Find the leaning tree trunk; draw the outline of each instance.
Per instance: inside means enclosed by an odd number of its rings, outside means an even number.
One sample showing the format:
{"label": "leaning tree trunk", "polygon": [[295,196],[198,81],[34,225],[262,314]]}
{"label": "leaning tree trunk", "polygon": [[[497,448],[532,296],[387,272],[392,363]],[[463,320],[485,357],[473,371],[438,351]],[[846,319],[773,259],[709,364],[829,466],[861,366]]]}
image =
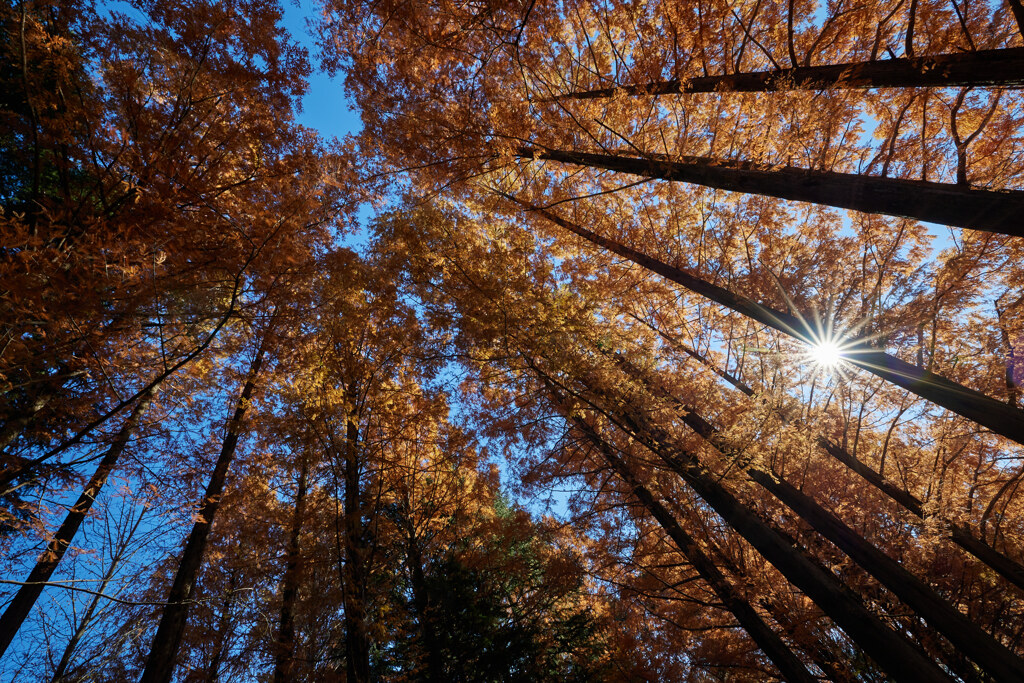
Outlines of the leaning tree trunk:
{"label": "leaning tree trunk", "polygon": [[256,385],[273,325],[273,319],[264,333],[235,408],[234,414],[228,423],[222,447],[203,498],[196,521],[186,543],[141,679],[141,683],[169,683],[172,677],[198,575],[202,562],[210,530],[219,507],[229,467],[233,459],[241,433],[242,423]]}
{"label": "leaning tree trunk", "polygon": [[520,147],[514,153],[521,158],[549,160],[676,182],[686,182],[729,191],[762,195],[853,210],[865,213],[890,215],[958,227],[1024,237],[1024,191],[972,189],[961,185],[785,167],[775,167],[758,163],[702,157],[653,155],[646,159],[618,154],[603,154],[542,148]]}
{"label": "leaning tree trunk", "polygon": [[294,662],[295,636],[294,619],[294,609],[301,577],[300,538],[304,516],[307,489],[308,461],[303,457],[299,473],[296,496],[288,542],[286,567],[282,582],[282,604],[279,619],[279,626],[275,657],[275,666],[272,679],[274,683],[286,683],[292,680],[291,670]]}
{"label": "leaning tree trunk", "polygon": [[[845,449],[820,435],[816,440],[816,444],[832,457],[849,468],[882,493],[919,518],[925,518],[922,501],[910,493],[885,480],[880,474],[858,460]],[[976,537],[964,526],[944,520],[949,529],[948,539],[959,546],[1014,585],[1024,590],[1024,567]],[[632,377],[640,381],[655,393],[673,402],[685,413],[692,413],[692,407],[686,405],[625,357],[615,356],[614,360]],[[711,437],[713,429],[707,421],[691,414],[683,418],[691,422],[690,426],[704,436]],[[753,390],[726,373],[718,371],[719,375],[729,380],[739,389],[749,396],[754,394]],[[774,411],[783,420],[788,422],[787,418],[778,411]],[[703,362],[714,369],[706,358]]]}
{"label": "leaning tree trunk", "polygon": [[[735,531],[810,599],[894,680],[915,683],[953,680],[936,663],[900,633],[892,629],[865,607],[861,600],[836,578],[815,564],[787,539],[767,524],[754,512],[723,487],[718,479],[699,468],[686,468],[680,473],[685,482]],[[630,428],[614,416],[604,413],[605,417],[624,433],[632,437],[661,458],[663,450],[659,444],[653,443],[640,431]],[[560,394],[555,381],[531,362],[530,366],[554,393]],[[556,399],[557,405],[564,405],[564,400]]]}
{"label": "leaning tree trunk", "polygon": [[760,72],[740,73],[667,80],[566,93],[549,99],[553,101],[609,98],[621,93],[630,96],[657,96],[677,94],[726,92],[763,92],[803,90],[945,87],[1024,87],[1024,48],[1017,47],[949,54],[816,66],[801,66]]}
{"label": "leaning tree trunk", "polygon": [[652,492],[642,485],[626,464],[585,420],[567,410],[576,426],[601,453],[604,458],[617,474],[631,489],[636,498],[655,519],[687,560],[709,586],[769,659],[779,670],[785,681],[803,681],[810,683],[817,681],[795,654],[763,620],[750,604],[736,589],[690,535],[682,527],[669,510],[656,499]]}
{"label": "leaning tree trunk", "polygon": [[30,574],[0,618],[0,657],[5,653],[57,567],[126,447],[152,397],[152,391],[142,396],[119,431],[114,441],[101,460],[94,473],[75,504],[70,508],[62,524],[39,558]]}
{"label": "leaning tree trunk", "polygon": [[[749,477],[787,506],[820,534],[839,548],[864,570],[884,585],[926,622],[997,680],[1024,683],[1024,662],[933,591],[930,587],[882,552],[830,512],[776,474],[754,467],[744,467]],[[632,415],[633,411],[622,407],[623,417],[657,447],[659,454],[677,474],[700,469],[708,477],[714,476],[702,466],[696,457],[675,446],[668,435],[653,427],[644,428],[642,419]],[[712,425],[689,406],[680,412],[681,419],[696,433],[729,460],[738,461],[743,457],[726,442]]]}
{"label": "leaning tree trunk", "polygon": [[[864,340],[853,339],[844,344],[843,360],[975,422],[1006,438],[1024,444],[1024,412],[929,371],[908,363],[872,347]],[[615,241],[597,234],[562,218],[548,210],[534,206],[505,194],[509,199],[593,243],[630,260],[692,291],[809,345],[815,344],[816,332],[804,317],[776,310],[685,272]]]}

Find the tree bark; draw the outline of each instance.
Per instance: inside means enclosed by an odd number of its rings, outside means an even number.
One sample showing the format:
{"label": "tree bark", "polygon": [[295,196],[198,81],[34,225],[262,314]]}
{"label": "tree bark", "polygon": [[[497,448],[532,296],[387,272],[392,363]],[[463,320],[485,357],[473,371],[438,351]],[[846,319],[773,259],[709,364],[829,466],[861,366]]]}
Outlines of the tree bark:
{"label": "tree bark", "polygon": [[[863,340],[852,339],[844,343],[843,360],[975,422],[1008,439],[1024,444],[1024,412],[931,372],[910,364],[873,347]],[[539,208],[505,194],[511,200],[539,214],[590,242],[628,259],[692,291],[809,345],[815,345],[816,332],[805,318],[773,309],[650,257],[638,251],[565,220],[548,210]]]}
{"label": "tree bark", "polygon": [[366,626],[366,553],[365,530],[362,521],[362,509],[359,458],[359,431],[356,417],[353,413],[347,420],[344,471],[344,520],[346,557],[344,567],[345,584],[343,588],[345,631],[345,643],[347,680],[351,683],[368,683],[370,676],[370,662],[369,637]]}
{"label": "tree bark", "polygon": [[303,522],[307,489],[308,463],[304,457],[299,473],[296,496],[288,542],[286,569],[282,581],[282,605],[279,620],[279,629],[276,650],[273,683],[286,683],[292,680],[291,670],[294,662],[295,634],[294,623],[294,608],[301,578],[300,537]]}
{"label": "tree bark", "polygon": [[601,453],[604,458],[617,474],[632,490],[637,499],[655,519],[687,560],[709,586],[769,659],[779,670],[785,681],[801,681],[812,683],[817,681],[795,654],[765,622],[751,605],[736,589],[696,542],[681,526],[669,510],[656,499],[652,492],[642,485],[623,460],[616,455],[610,446],[601,439],[593,428],[577,415],[573,415],[572,419],[576,426]]}
{"label": "tree bark", "polygon": [[[947,538],[1017,587],[1024,590],[1024,567],[976,537],[965,527],[946,521],[950,532]],[[817,445],[838,461],[846,466],[899,505],[919,518],[924,519],[923,504],[918,498],[888,482],[878,473],[857,459],[841,446],[819,436],[816,440]],[[686,405],[625,357],[616,354],[613,359],[631,376],[659,395],[672,401],[685,413],[683,417],[689,426],[705,438],[712,438],[715,430],[712,425],[695,414],[690,406]],[[754,392],[744,384],[719,371],[719,375],[732,380],[741,391],[752,396]],[[788,422],[785,416],[779,414],[780,418]]]}
{"label": "tree bark", "polygon": [[0,618],[0,656],[5,653],[57,567],[126,447],[152,397],[152,391],[141,397],[126,420],[75,504],[69,510],[62,524],[37,561],[25,583],[20,588]]}
{"label": "tree bark", "polygon": [[407,561],[410,571],[410,583],[412,591],[413,603],[419,627],[420,637],[426,657],[426,668],[423,679],[430,683],[443,683],[448,680],[445,669],[445,659],[438,640],[432,614],[434,606],[430,598],[424,571],[422,554],[411,523],[408,530]]}
{"label": "tree bark", "polygon": [[222,497],[228,470],[233,458],[241,434],[242,422],[248,408],[264,358],[274,319],[264,333],[235,408],[234,414],[228,423],[225,438],[198,513],[198,517],[188,538],[140,682],[145,683],[170,683],[176,659],[184,631],[197,577],[201,566],[209,534]]}
{"label": "tree bark", "polygon": [[[877,548],[806,494],[800,491],[778,475],[755,467],[743,467],[750,478],[788,507],[825,538],[838,547],[868,573],[888,588],[932,627],[997,680],[1024,683],[1024,662],[942,598],[930,587]],[[728,459],[738,461],[740,457],[733,447],[723,439],[714,426],[688,406],[681,405],[680,418],[695,432]],[[659,387],[653,387],[626,358],[614,358],[630,375],[659,394]],[[694,456],[688,456],[681,462],[675,458],[668,462],[678,474],[684,468],[702,467]],[[665,447],[674,448],[665,435],[660,435],[651,430],[651,437]]]}
{"label": "tree bark", "polygon": [[[869,574],[888,588],[930,625],[997,680],[1024,683],[1024,662],[939,596],[926,584],[879,550],[847,525],[808,496],[777,475],[758,468],[743,466],[749,477],[793,511],[819,533],[845,553]],[[738,461],[739,456],[710,423],[691,408],[685,406],[679,415],[690,428],[728,459]],[[661,446],[661,453],[668,449],[684,454],[679,457],[664,458],[677,473],[703,467],[696,458],[674,447],[665,435],[650,429],[650,437]],[[631,417],[631,422],[637,425],[641,421]]]}
{"label": "tree bark", "polygon": [[[802,66],[761,72],[741,73],[668,80],[567,93],[553,97],[550,101],[612,98],[619,92],[629,96],[658,96],[679,94],[725,92],[763,92],[803,90],[945,87],[1024,87],[1024,48],[1017,47],[919,57],[906,57],[881,61],[871,61],[819,66]],[[1015,12],[1020,5],[1019,0],[1010,0]]]}
{"label": "tree bark", "polygon": [[[726,490],[717,479],[698,466],[680,469],[680,476],[729,526],[748,542],[791,583],[802,591],[889,675],[895,680],[916,683],[927,681],[952,681],[950,677],[919,649],[900,633],[891,629],[864,606],[862,602],[834,577],[810,561],[802,552]],[[661,458],[669,457],[662,445],[654,442],[641,430],[630,424],[612,420],[624,433],[635,439]],[[532,367],[557,397],[559,393],[554,387],[554,381],[531,363]],[[565,402],[556,399],[560,406]]]}
{"label": "tree bark", "polygon": [[1024,224],[1019,218],[1024,212],[1024,191],[972,189],[964,186],[919,180],[899,179],[788,167],[777,167],[749,162],[690,156],[671,158],[660,155],[643,158],[620,155],[526,147],[519,147],[515,153],[519,158],[549,160],[676,182],[685,182],[739,193],[756,194],[853,210],[861,212],[903,217],[945,225],[1015,236],[1024,236]]}

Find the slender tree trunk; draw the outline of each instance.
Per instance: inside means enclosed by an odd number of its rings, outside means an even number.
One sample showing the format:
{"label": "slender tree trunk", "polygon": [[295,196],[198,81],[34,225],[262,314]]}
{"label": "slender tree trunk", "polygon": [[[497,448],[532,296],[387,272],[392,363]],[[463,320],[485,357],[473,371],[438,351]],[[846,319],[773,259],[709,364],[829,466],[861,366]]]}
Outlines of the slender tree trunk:
{"label": "slender tree trunk", "polygon": [[1019,0],[1007,0],[1014,16],[1018,27],[1018,31],[1024,36],[1024,4]]}
{"label": "slender tree trunk", "polygon": [[777,623],[790,634],[799,649],[805,653],[824,673],[826,679],[835,683],[857,683],[854,675],[836,652],[817,640],[801,640],[800,625],[792,614],[772,600],[762,600],[761,604]]}
{"label": "slender tree trunk", "polygon": [[[1024,568],[1018,563],[976,537],[965,527],[954,523],[946,522],[950,526],[949,539],[1017,587],[1024,591]],[[855,458],[839,446],[820,436],[817,440],[819,446],[837,460],[841,462],[914,515],[923,519],[924,515],[922,501],[892,484],[883,478],[875,471]]]}
{"label": "slender tree trunk", "polygon": [[[975,422],[1006,438],[1024,444],[1024,412],[980,393],[871,347],[864,341],[854,339],[844,344],[843,359],[847,362]],[[815,344],[816,331],[805,318],[775,310],[671,266],[615,241],[601,236],[566,220],[547,210],[539,208],[506,195],[511,200],[539,214],[594,244],[626,258],[692,291],[809,345]]]}
{"label": "slender tree trunk", "polygon": [[437,638],[436,627],[433,617],[433,606],[429,593],[424,573],[422,553],[411,524],[408,533],[407,560],[410,571],[410,581],[419,630],[419,636],[425,652],[426,668],[424,679],[430,683],[445,683],[448,679],[445,670],[444,656]]}
{"label": "slender tree trunk", "polygon": [[227,640],[231,624],[231,610],[234,604],[236,592],[236,570],[232,569],[229,575],[228,589],[221,606],[221,612],[215,637],[215,647],[207,672],[207,682],[214,683],[219,680],[219,669],[225,653]]}
{"label": "slender tree trunk", "polygon": [[[857,459],[841,446],[819,436],[816,440],[817,445],[834,458],[859,475],[870,484],[917,517],[924,519],[923,504],[918,498],[890,483],[875,471]],[[950,530],[948,539],[1024,591],[1024,567],[976,537],[965,527],[946,521]],[[711,424],[694,414],[691,409],[625,357],[615,355],[614,360],[632,377],[640,381],[657,394],[674,402],[685,413],[684,420],[704,438],[712,438],[715,431]],[[753,395],[753,391],[735,379],[737,386],[748,395]],[[780,414],[780,418],[787,422],[787,418]]]}
{"label": "slender tree trunk", "polygon": [[[889,675],[895,680],[910,683],[953,680],[926,655],[900,633],[891,629],[864,606],[860,599],[834,577],[810,561],[797,547],[768,525],[724,488],[716,477],[710,475],[699,467],[688,467],[679,472],[682,478],[729,526],[748,542],[795,586],[801,590]],[[643,431],[616,417],[604,414],[624,433],[634,438],[659,457],[669,457],[662,445],[652,441]],[[553,380],[531,363],[532,367],[556,396],[560,395]],[[557,400],[558,405],[564,405],[564,401]]]}
{"label": "slender tree trunk", "polygon": [[5,495],[14,489],[9,487],[15,479],[31,472],[32,469],[66,451],[79,443],[108,420],[152,391],[169,377],[200,355],[213,341],[227,322],[234,315],[241,284],[239,274],[227,309],[212,330],[199,345],[171,366],[167,367],[146,385],[131,396],[121,401],[101,415],[87,424],[71,437],[37,458],[22,461],[0,473],[0,496]]}
{"label": "slender tree trunk", "polygon": [[128,443],[152,397],[152,392],[141,397],[109,448],[77,501],[69,510],[62,524],[37,561],[35,566],[0,618],[0,655],[5,653],[42,592],[44,587],[56,569]]}
{"label": "slender tree trunk", "polygon": [[1019,218],[1024,212],[1024,191],[972,189],[964,186],[920,180],[910,180],[787,167],[776,167],[750,162],[687,156],[672,158],[662,155],[640,158],[617,154],[602,154],[541,148],[519,147],[515,154],[521,158],[549,160],[676,182],[685,182],[739,193],[756,194],[853,210],[865,213],[890,215],[952,226],[1015,236],[1024,236],[1024,225]]}
{"label": "slender tree trunk", "polygon": [[897,562],[876,548],[835,516],[780,477],[751,467],[747,475],[775,496],[823,536],[838,547],[867,572],[888,588],[926,622],[944,636],[960,651],[969,657],[995,680],[1024,682],[1024,662],[938,595],[922,581],[906,570]]}
{"label": "slender tree trunk", "polygon": [[[867,572],[890,590],[929,624],[997,680],[1024,682],[1024,662],[933,591],[930,587],[874,546],[834,515],[808,496],[777,475],[754,467],[744,467],[749,477],[778,499],[823,536],[838,547]],[[729,460],[738,461],[740,457],[711,424],[691,408],[685,406],[679,415],[686,424]],[[677,473],[682,474],[683,470],[702,467],[694,456],[688,454],[667,461]],[[663,447],[683,453],[669,442],[668,437],[650,429],[651,437]],[[646,384],[643,377],[633,376]],[[629,362],[621,359],[620,366]],[[640,420],[630,418],[635,424]]]}
{"label": "slender tree trunk", "polygon": [[785,681],[803,681],[810,683],[817,681],[795,654],[763,620],[750,604],[736,589],[690,535],[682,527],[669,510],[656,499],[652,492],[642,485],[624,461],[601,439],[593,428],[577,415],[573,415],[572,420],[577,427],[598,450],[617,474],[632,490],[637,499],[655,519],[687,560],[709,586],[769,659],[779,670]]}
{"label": "slender tree trunk", "polygon": [[241,432],[243,420],[256,385],[274,320],[264,333],[235,408],[234,414],[228,423],[223,444],[198,512],[198,517],[188,538],[152,646],[140,683],[170,683],[176,659],[184,631],[197,577],[201,566],[209,534],[222,497],[227,473],[235,452]]}
{"label": "slender tree trunk", "polygon": [[286,683],[292,680],[291,670],[294,662],[295,636],[294,621],[294,608],[301,578],[300,537],[303,522],[307,489],[308,462],[304,457],[300,468],[294,509],[288,543],[286,568],[282,581],[282,605],[279,620],[279,628],[273,677],[273,683]]}
{"label": "slender tree trunk", "polygon": [[[668,80],[575,92],[559,95],[550,99],[554,101],[610,98],[620,93],[632,96],[656,96],[695,93],[734,92],[762,92],[804,90],[895,88],[942,87],[1019,87],[1024,85],[1024,48],[1003,48],[971,52],[819,66],[800,66],[762,72],[741,73]],[[1019,0],[1009,0],[1019,7]]]}
{"label": "slender tree trunk", "polygon": [[345,640],[347,680],[351,683],[367,683],[370,678],[370,663],[369,638],[366,626],[366,554],[365,530],[362,520],[362,508],[359,459],[359,431],[355,415],[350,415],[347,422],[344,481],[344,520],[346,557],[344,566],[345,584],[343,588],[344,600]]}

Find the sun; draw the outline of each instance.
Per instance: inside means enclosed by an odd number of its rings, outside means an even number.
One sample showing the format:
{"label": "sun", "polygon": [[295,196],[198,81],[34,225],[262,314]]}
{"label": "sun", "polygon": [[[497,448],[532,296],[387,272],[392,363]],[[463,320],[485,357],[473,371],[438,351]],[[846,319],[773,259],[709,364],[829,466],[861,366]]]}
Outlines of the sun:
{"label": "sun", "polygon": [[842,351],[839,345],[833,340],[826,340],[811,346],[810,351],[811,358],[814,363],[821,367],[829,369],[837,367],[843,359]]}

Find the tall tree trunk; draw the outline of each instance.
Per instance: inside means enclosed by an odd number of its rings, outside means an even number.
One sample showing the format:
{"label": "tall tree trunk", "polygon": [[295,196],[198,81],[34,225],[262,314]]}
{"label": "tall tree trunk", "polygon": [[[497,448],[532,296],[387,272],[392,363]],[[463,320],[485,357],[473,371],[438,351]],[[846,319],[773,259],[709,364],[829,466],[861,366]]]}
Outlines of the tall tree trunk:
{"label": "tall tree trunk", "polygon": [[868,213],[903,217],[945,225],[1024,237],[1024,225],[1019,218],[1024,212],[1024,191],[972,189],[965,186],[919,180],[899,179],[788,167],[778,168],[756,163],[703,157],[653,155],[647,158],[520,146],[515,152],[520,158],[549,160],[676,182],[685,182],[730,191],[812,203]]}
{"label": "tall tree trunk", "polygon": [[437,638],[436,625],[433,618],[433,605],[429,593],[425,576],[422,553],[411,520],[407,532],[407,563],[409,567],[413,602],[419,628],[419,636],[425,652],[426,666],[423,679],[431,683],[444,683],[449,679],[446,675],[444,656]]}
{"label": "tall tree trunk", "polygon": [[1019,0],[1007,0],[1014,16],[1018,27],[1018,31],[1024,36],[1024,4]]}
{"label": "tall tree trunk", "polygon": [[[1024,444],[1024,412],[931,372],[905,362],[872,347],[865,341],[853,339],[844,344],[843,359],[847,362],[975,422],[1011,440]],[[748,298],[694,276],[610,239],[601,236],[566,220],[551,212],[506,195],[511,200],[539,214],[594,244],[626,258],[692,291],[809,345],[815,345],[816,333],[814,327],[804,318],[761,305]]]}
{"label": "tall tree trunk", "polygon": [[[961,525],[946,521],[949,528],[949,539],[1017,587],[1024,591],[1024,567],[978,538],[967,528]],[[888,482],[877,472],[861,462],[840,446],[820,436],[817,440],[819,446],[837,460],[841,462],[914,515],[924,519],[923,503],[920,499]]]}
{"label": "tall tree trunk", "polygon": [[[834,458],[862,477],[867,482],[917,517],[924,519],[923,504],[918,498],[887,481],[878,473],[857,459],[841,446],[819,436],[816,440],[817,445]],[[944,520],[950,531],[947,538],[1024,591],[1024,567],[976,537],[965,527]],[[656,380],[623,356],[616,355],[612,358],[631,377],[638,380],[655,393],[674,402],[684,414],[683,418],[696,431],[706,438],[712,437],[715,430],[709,423],[693,413],[692,407],[686,405],[665,388]],[[748,395],[753,395],[753,390],[735,379],[737,386]],[[789,421],[785,416],[774,410],[785,423]]]}
{"label": "tall tree trunk", "polygon": [[367,552],[362,514],[359,453],[359,432],[356,415],[350,413],[347,423],[344,470],[344,521],[346,554],[344,569],[345,582],[343,587],[345,632],[346,669],[349,683],[367,683],[370,678],[370,664],[369,637],[366,626],[366,585],[367,577],[365,564]]}
{"label": "tall tree trunk", "polygon": [[943,87],[1024,87],[1024,48],[1017,47],[949,54],[816,66],[800,66],[761,72],[741,73],[668,80],[574,92],[552,97],[552,101],[610,98],[619,93],[634,96],[657,96],[677,94],[727,92],[763,92],[801,90]]}
{"label": "tall tree trunk", "polygon": [[[798,548],[767,524],[723,487],[717,477],[711,476],[698,466],[681,470],[682,478],[724,521],[809,598],[828,616],[894,680],[915,683],[927,681],[952,681],[950,677],[919,649],[900,633],[891,629],[864,606],[860,599],[834,577],[809,560]],[[660,457],[669,456],[661,445],[653,441],[642,431],[612,415],[602,413],[617,427]],[[554,380],[527,359],[531,367],[557,397],[561,394]],[[557,405],[564,405],[564,400],[556,399]]]}
{"label": "tall tree trunk", "polygon": [[294,662],[295,636],[294,621],[294,609],[301,577],[300,538],[304,516],[308,470],[308,460],[303,458],[299,473],[296,496],[288,542],[286,567],[282,582],[282,603],[280,615],[273,678],[273,683],[286,683],[292,680],[291,670]]}
{"label": "tall tree trunk", "polygon": [[233,459],[241,432],[243,419],[247,411],[262,366],[269,337],[272,333],[273,319],[264,333],[236,405],[234,413],[227,425],[225,438],[198,512],[198,517],[188,538],[141,679],[141,683],[170,683],[176,659],[184,631],[197,577],[201,566],[210,530],[219,507],[229,467]]}
{"label": "tall tree trunk", "polygon": [[[997,680],[1024,683],[1024,662],[933,591],[930,587],[882,552],[830,512],[776,474],[754,467],[744,467],[749,477],[782,502],[825,538],[838,547],[868,573],[884,585],[928,623]],[[740,461],[742,456],[725,441],[713,426],[689,406],[679,412],[683,422],[729,460]],[[703,467],[695,456],[686,453],[672,444],[670,438],[655,428],[648,428],[648,433],[663,453],[670,450],[678,455],[665,459],[676,473]],[[630,423],[642,425],[641,418],[629,416]],[[646,384],[641,376],[633,376]],[[633,412],[622,406],[623,412]],[[621,359],[620,366],[629,362]]]}
{"label": "tall tree trunk", "polygon": [[215,636],[214,652],[207,670],[207,683],[215,683],[219,680],[220,666],[225,654],[227,641],[231,625],[231,610],[234,604],[236,594],[237,570],[231,568],[229,576],[228,588],[221,606],[221,611]]}
{"label": "tall tree trunk", "polygon": [[716,565],[703,551],[693,538],[682,527],[672,514],[647,488],[643,486],[628,466],[585,420],[567,410],[576,426],[601,453],[604,458],[617,474],[632,490],[637,499],[655,519],[687,560],[709,586],[769,659],[780,671],[784,680],[812,683],[817,681],[795,654],[763,620],[746,599],[735,588]]}
{"label": "tall tree trunk", "polygon": [[128,443],[152,397],[152,391],[141,397],[120,430],[75,504],[70,508],[62,524],[39,558],[24,584],[20,588],[0,618],[0,655],[6,652],[61,560]]}

